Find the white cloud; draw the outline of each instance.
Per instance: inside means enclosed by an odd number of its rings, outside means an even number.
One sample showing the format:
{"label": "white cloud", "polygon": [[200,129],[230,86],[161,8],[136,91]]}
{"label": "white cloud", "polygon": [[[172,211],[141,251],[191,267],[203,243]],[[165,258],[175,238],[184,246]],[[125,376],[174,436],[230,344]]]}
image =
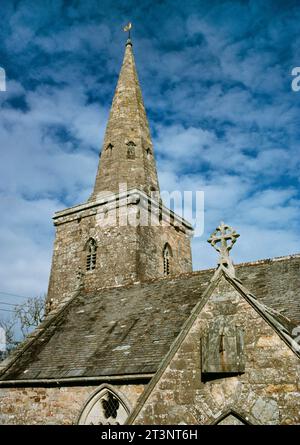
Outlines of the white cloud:
{"label": "white cloud", "polygon": [[31,296],[43,294],[47,288],[47,283],[49,275],[49,266],[52,254],[51,251],[53,235],[53,230],[51,218],[53,213],[61,207],[61,203],[55,200],[43,199],[39,200],[29,201],[21,197],[0,195],[0,205],[2,209],[2,216],[0,224],[0,243],[2,247],[0,253],[0,271],[1,291]]}

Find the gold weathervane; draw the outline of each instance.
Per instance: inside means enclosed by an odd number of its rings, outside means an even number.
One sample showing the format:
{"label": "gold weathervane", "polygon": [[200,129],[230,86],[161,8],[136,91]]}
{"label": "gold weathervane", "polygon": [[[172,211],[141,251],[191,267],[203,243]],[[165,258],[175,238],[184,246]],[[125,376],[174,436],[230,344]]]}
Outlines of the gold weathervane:
{"label": "gold weathervane", "polygon": [[128,32],[128,38],[130,41],[130,37],[131,39],[130,31],[132,27],[132,23],[130,22],[123,28],[124,32]]}

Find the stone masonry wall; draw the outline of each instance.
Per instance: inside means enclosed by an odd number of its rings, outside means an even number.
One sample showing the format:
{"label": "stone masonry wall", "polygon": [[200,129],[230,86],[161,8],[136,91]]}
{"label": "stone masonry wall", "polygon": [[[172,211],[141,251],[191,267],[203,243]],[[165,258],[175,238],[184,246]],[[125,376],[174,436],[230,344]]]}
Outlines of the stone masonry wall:
{"label": "stone masonry wall", "polygon": [[[88,291],[98,290],[104,287],[117,286],[159,277],[163,275],[163,250],[166,243],[170,244],[172,251],[172,256],[170,260],[170,268],[171,274],[183,273],[192,271],[192,265],[190,243],[190,236],[182,225],[175,226],[169,221],[156,219],[154,226],[150,225],[151,221],[147,219],[148,210],[139,205],[139,199],[133,200],[131,204],[117,208],[114,204],[100,204],[59,217],[56,221],[56,235],[48,294],[48,301],[53,300],[53,307],[58,303],[66,299],[79,288]],[[87,245],[89,238],[95,239],[97,246],[97,256],[95,270],[86,271]]]}
{"label": "stone masonry wall", "polygon": [[[141,227],[139,231],[139,239],[140,247],[138,251],[139,265],[138,264],[139,276],[142,282],[150,278],[156,278],[164,275],[163,264],[163,250],[166,243],[168,243],[172,250],[172,255],[170,259],[170,274],[175,275],[192,271],[192,263],[190,243],[189,237],[182,232],[174,230],[174,227],[167,226],[161,228]],[[151,277],[149,271],[153,272]]]}
{"label": "stone masonry wall", "polygon": [[[57,425],[64,424],[76,424],[80,414],[86,402],[91,395],[97,388],[97,386],[78,386],[74,387],[36,388],[0,388],[0,425],[11,424],[17,425],[26,424],[53,424]],[[135,405],[138,398],[144,389],[144,385],[115,385],[114,388],[119,395],[123,396],[130,405],[130,410]]]}

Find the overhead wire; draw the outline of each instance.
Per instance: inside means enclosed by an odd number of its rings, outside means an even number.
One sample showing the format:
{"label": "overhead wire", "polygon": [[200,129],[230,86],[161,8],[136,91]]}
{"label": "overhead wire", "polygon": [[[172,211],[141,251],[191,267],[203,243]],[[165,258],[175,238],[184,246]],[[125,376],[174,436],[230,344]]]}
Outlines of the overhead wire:
{"label": "overhead wire", "polygon": [[28,296],[23,296],[18,294],[10,293],[2,291],[0,291],[0,294],[11,296],[19,298],[28,298]]}

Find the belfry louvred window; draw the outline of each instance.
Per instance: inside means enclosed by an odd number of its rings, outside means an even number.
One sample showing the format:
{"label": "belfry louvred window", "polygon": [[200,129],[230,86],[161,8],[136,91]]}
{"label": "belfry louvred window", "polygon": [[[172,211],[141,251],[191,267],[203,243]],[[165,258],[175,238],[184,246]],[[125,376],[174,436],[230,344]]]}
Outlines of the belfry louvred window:
{"label": "belfry louvred window", "polygon": [[130,159],[135,159],[135,150],[136,144],[132,141],[128,141],[126,145],[127,145],[127,158]]}
{"label": "belfry louvred window", "polygon": [[86,269],[87,271],[91,271],[95,269],[96,265],[97,245],[95,240],[94,239],[90,239],[88,242],[87,249],[86,265]]}
{"label": "belfry louvred window", "polygon": [[170,262],[172,254],[172,251],[170,245],[167,243],[166,242],[163,252],[163,259],[164,275],[169,275],[171,271],[170,268]]}
{"label": "belfry louvred window", "polygon": [[146,155],[147,159],[150,159],[151,157],[151,153],[152,155],[151,150],[149,147],[146,149]]}
{"label": "belfry louvred window", "polygon": [[112,153],[113,147],[114,147],[112,143],[109,143],[106,147],[105,151],[108,152],[109,155],[113,154]]}

